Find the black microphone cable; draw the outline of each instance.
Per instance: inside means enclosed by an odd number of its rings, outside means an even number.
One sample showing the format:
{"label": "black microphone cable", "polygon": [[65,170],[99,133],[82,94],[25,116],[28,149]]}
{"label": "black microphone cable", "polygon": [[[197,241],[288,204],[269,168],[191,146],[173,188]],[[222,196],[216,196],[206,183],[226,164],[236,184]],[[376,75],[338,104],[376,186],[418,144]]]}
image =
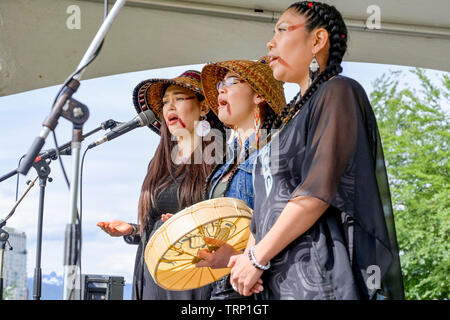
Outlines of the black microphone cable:
{"label": "black microphone cable", "polygon": [[[81,261],[82,253],[81,255],[82,247],[82,219],[83,213],[82,215],[83,207],[83,179],[84,163],[87,152],[91,148],[86,148],[83,154],[81,159],[80,170],[80,181],[79,186],[80,190],[79,201],[79,210],[77,215],[78,225],[77,223],[79,237],[77,245],[78,250],[77,251],[78,256],[76,258],[78,269],[79,267],[80,275],[79,279],[80,291],[83,284],[82,279],[82,266]],[[72,297],[74,290],[75,286],[72,286],[72,290],[69,297]],[[115,123],[113,127],[120,122],[112,121]],[[110,129],[111,125],[106,124]],[[110,120],[105,123],[108,123],[112,120]],[[81,290],[80,293],[81,296]],[[82,297],[79,298],[82,299]]]}
{"label": "black microphone cable", "polygon": [[[79,186],[80,190],[79,201],[79,209],[77,217],[78,222],[77,227],[78,225],[78,232],[79,236],[77,244],[77,254],[76,259],[79,270],[80,277],[79,278],[80,300],[83,300],[83,297],[81,297],[81,289],[83,284],[82,277],[82,265],[81,261],[82,255],[82,224],[83,218],[82,220],[83,208],[83,178],[84,164],[86,153],[90,149],[86,148],[82,156],[80,168],[80,181]],[[69,300],[73,295],[74,291],[76,287],[73,283],[70,295],[69,296]]]}
{"label": "black microphone cable", "polygon": [[[57,100],[68,83],[73,80],[73,78],[86,68],[99,54],[102,48],[104,43],[104,38],[101,43],[95,52],[86,63],[71,74],[66,80],[58,92],[53,102],[52,107],[54,106]],[[63,162],[62,162],[58,148],[59,148],[56,137],[55,131],[52,130],[56,151],[57,156],[67,185],[70,191],[70,183],[67,176]],[[108,0],[104,0],[104,21],[108,14],[108,6],[109,8]]]}
{"label": "black microphone cable", "polygon": [[[79,276],[79,280],[80,300],[82,300],[81,294],[82,288],[81,256],[82,242],[82,181],[84,160],[86,153],[88,149],[87,148],[83,154],[80,171],[80,208],[77,214],[78,225],[79,231],[78,247],[76,261],[80,271]],[[101,50],[105,41],[103,39],[98,48],[92,57],[88,60],[86,64],[74,72],[68,77],[59,91],[55,98],[52,106],[55,104],[58,98],[65,87],[71,80],[83,70],[97,57]],[[60,161],[61,168],[65,177],[67,185],[70,191],[70,184],[65,173],[65,169],[60,156],[55,133],[53,129],[52,131],[54,138],[55,146],[57,155]],[[104,0],[104,21],[108,14],[108,0]],[[76,286],[72,285],[71,293],[70,293],[69,297],[72,297]]]}
{"label": "black microphone cable", "polygon": [[[15,199],[16,203],[18,199],[19,180],[19,176],[20,176],[19,172],[17,172],[16,188]],[[22,160],[24,159],[25,155],[21,155],[23,156],[19,159],[18,166],[19,169]]]}
{"label": "black microphone cable", "polygon": [[[54,106],[57,100],[68,83],[73,80],[73,78],[86,68],[99,54],[104,44],[104,39],[101,43],[95,52],[84,65],[79,68],[70,75],[65,81],[56,95],[53,101],[52,107]],[[77,263],[80,269],[80,291],[81,289],[81,254],[82,234],[81,229],[82,219],[81,215],[82,195],[82,182],[80,182],[80,211],[77,217],[79,228],[79,234],[80,236],[78,245],[79,247],[79,257],[77,257]],[[68,188],[70,191],[70,184],[59,150],[59,146],[57,140],[56,134],[54,130],[52,130],[52,133],[54,141],[56,152],[57,157],[59,161],[63,174],[65,180]],[[104,21],[108,14],[109,2],[108,0],[104,0]],[[16,193],[15,197],[17,202],[18,197],[19,181],[19,171],[17,174],[16,189]],[[84,158],[88,149],[87,148],[83,155],[81,167],[81,180],[82,177]],[[24,154],[19,161],[18,167],[25,156]],[[74,291],[70,295],[71,297]]]}
{"label": "black microphone cable", "polygon": [[[84,162],[86,154],[89,149],[87,148],[86,148],[82,156],[81,164],[80,169],[80,189],[79,210],[79,241],[78,252],[79,256],[77,260],[77,264],[79,268],[80,272],[80,277],[79,279],[80,291],[82,287],[82,278],[81,259],[82,253],[81,255],[82,249],[82,221],[83,204],[82,200],[83,196],[83,176]],[[80,292],[80,299],[82,300],[83,297],[81,297],[81,290]]]}

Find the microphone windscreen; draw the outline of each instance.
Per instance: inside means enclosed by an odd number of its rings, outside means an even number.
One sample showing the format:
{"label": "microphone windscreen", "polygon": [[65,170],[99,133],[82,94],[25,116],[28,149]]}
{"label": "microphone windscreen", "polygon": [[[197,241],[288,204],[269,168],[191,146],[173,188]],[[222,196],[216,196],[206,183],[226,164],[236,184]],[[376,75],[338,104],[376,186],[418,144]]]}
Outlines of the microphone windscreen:
{"label": "microphone windscreen", "polygon": [[156,116],[153,112],[152,110],[148,109],[138,114],[139,118],[141,119],[142,125],[143,126],[147,126],[151,123],[152,123],[156,120],[157,120]]}

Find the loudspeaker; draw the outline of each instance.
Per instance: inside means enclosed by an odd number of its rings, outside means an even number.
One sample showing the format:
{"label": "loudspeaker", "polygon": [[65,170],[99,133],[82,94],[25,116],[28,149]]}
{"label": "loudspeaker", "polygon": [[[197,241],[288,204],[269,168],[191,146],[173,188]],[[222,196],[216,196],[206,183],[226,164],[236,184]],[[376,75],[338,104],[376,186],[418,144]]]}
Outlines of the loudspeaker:
{"label": "loudspeaker", "polygon": [[82,277],[82,285],[81,300],[123,300],[123,289],[125,282],[123,277],[117,276],[99,275],[95,275],[84,274]]}

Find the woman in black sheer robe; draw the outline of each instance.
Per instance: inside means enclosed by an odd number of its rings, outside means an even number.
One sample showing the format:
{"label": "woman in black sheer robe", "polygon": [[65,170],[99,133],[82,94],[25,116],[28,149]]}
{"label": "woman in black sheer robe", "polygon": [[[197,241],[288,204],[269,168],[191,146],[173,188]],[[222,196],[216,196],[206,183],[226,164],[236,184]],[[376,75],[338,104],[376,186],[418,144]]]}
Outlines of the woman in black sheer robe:
{"label": "woman in black sheer robe", "polygon": [[231,282],[239,293],[247,295],[257,280],[262,278],[264,289],[258,296],[262,299],[375,299],[382,296],[392,299],[403,299],[403,287],[389,189],[380,138],[375,117],[364,89],[354,80],[340,75],[342,58],[347,48],[347,30],[340,14],[334,7],[317,2],[304,2],[294,3],[285,11],[276,24],[274,37],[268,42],[270,64],[276,79],[300,84],[300,92],[287,106],[272,126],[273,130],[264,149],[259,154],[254,170],[255,206],[251,226],[252,235],[249,242],[254,256],[241,255],[230,257]]}

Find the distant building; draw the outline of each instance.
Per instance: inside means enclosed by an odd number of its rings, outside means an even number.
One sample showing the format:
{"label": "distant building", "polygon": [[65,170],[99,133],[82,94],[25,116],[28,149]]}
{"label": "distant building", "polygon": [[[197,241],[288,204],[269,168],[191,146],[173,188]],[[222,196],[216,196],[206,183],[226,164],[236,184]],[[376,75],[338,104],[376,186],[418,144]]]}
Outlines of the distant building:
{"label": "distant building", "polygon": [[5,227],[3,228],[9,235],[9,242],[13,250],[9,250],[10,247],[6,244],[4,259],[4,269],[3,267],[4,275],[4,294],[9,295],[5,298],[15,300],[28,300],[27,277],[27,273],[26,262],[27,258],[26,241],[26,234],[12,228]]}

